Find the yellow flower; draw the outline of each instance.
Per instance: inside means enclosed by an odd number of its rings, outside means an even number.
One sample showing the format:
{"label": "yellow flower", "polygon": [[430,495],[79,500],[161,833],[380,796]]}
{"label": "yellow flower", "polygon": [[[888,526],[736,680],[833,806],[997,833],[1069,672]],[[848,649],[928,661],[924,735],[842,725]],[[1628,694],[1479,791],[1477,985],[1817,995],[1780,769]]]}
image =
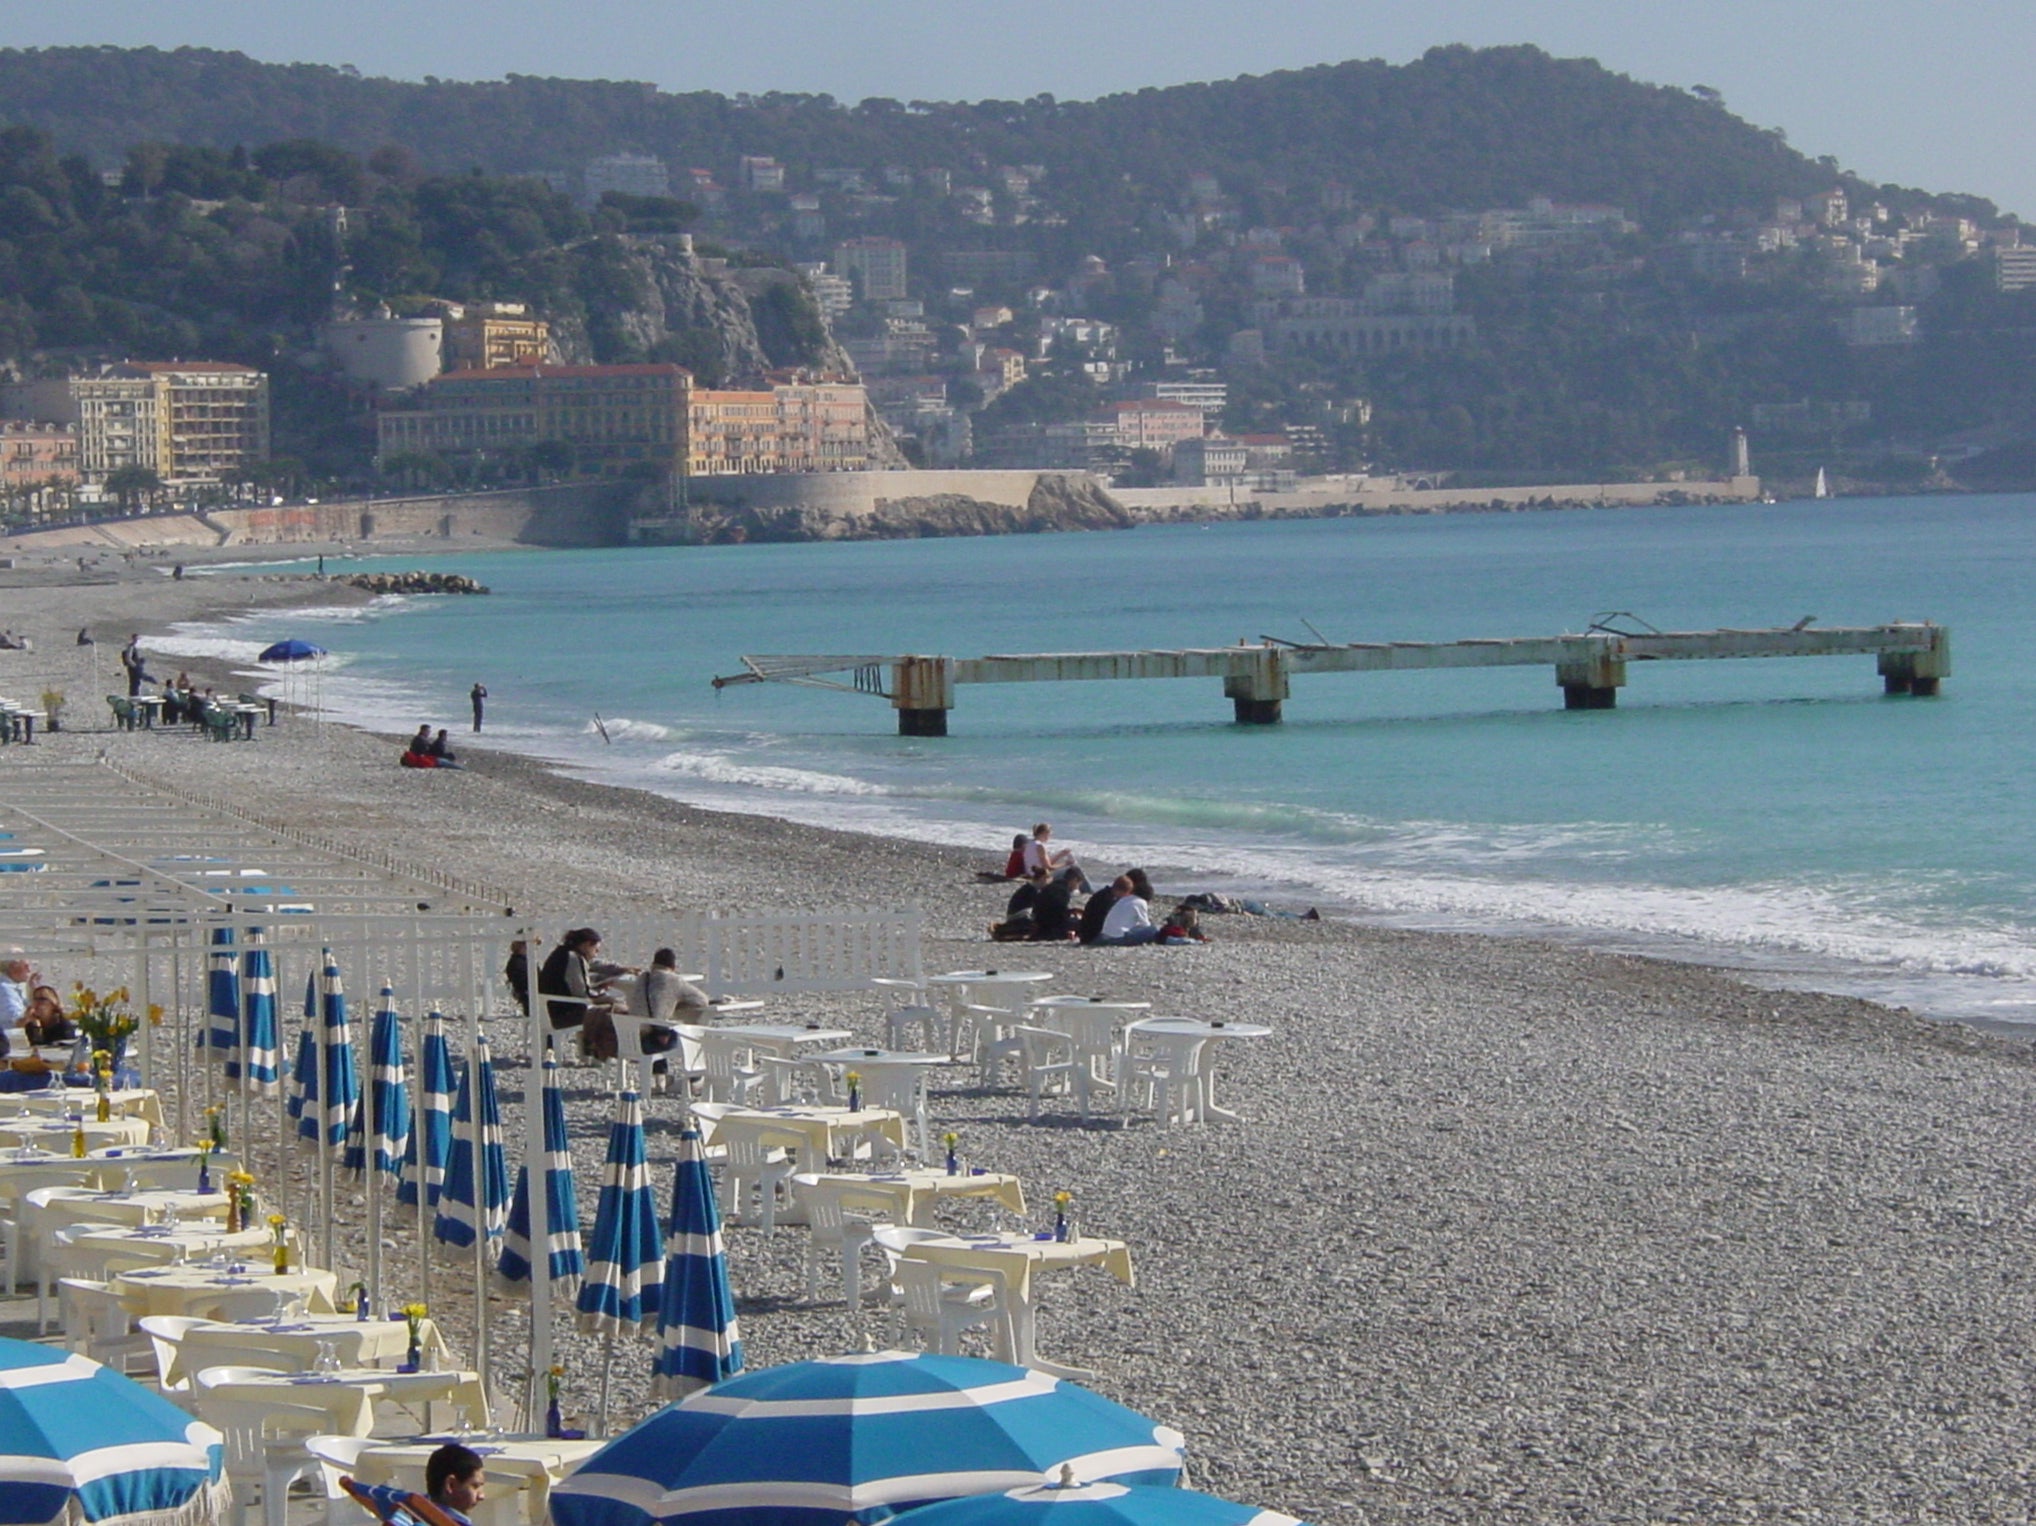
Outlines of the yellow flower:
{"label": "yellow flower", "polygon": [[1054,1192],[1053,1199],[1057,1209],[1064,1210],[1070,1205],[1072,1194],[1065,1189]]}
{"label": "yellow flower", "polygon": [[407,1319],[416,1320],[421,1319],[427,1316],[427,1307],[422,1301],[404,1305],[401,1311]]}
{"label": "yellow flower", "polygon": [[278,1213],[272,1213],[268,1218],[268,1222],[271,1228],[279,1230],[286,1226],[287,1222],[285,1215]]}
{"label": "yellow flower", "polygon": [[164,1008],[159,1004],[151,1004],[147,1009],[147,1017],[151,1026],[160,1026],[164,1020]]}
{"label": "yellow flower", "polygon": [[958,1143],[959,1137],[956,1132],[950,1131],[943,1134],[942,1139],[943,1143],[949,1150],[953,1150]]}
{"label": "yellow flower", "polygon": [[238,1186],[253,1186],[255,1178],[251,1173],[244,1170],[235,1170],[227,1175],[227,1181],[231,1184]]}

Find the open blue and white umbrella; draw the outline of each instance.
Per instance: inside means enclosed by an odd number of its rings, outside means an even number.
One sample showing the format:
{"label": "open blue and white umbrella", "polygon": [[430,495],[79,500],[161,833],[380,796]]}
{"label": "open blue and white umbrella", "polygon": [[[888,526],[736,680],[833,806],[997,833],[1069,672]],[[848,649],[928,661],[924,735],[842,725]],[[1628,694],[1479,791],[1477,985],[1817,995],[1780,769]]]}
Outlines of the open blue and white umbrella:
{"label": "open blue and white umbrella", "polygon": [[1183,1488],[1065,1482],[960,1498],[917,1508],[893,1518],[897,1526],[1302,1526],[1295,1518]]}
{"label": "open blue and white umbrella", "polygon": [[0,1338],[0,1526],[197,1526],[223,1517],[230,1505],[220,1433],[141,1385],[89,1359],[53,1347]]}
{"label": "open blue and white umbrella", "polygon": [[446,1182],[438,1200],[432,1233],[439,1242],[470,1249],[479,1237],[494,1238],[502,1232],[510,1190],[491,1054],[485,1034],[478,1034],[460,1083],[453,1116],[451,1151]]}
{"label": "open blue and white umbrella", "polygon": [[551,1493],[553,1526],[634,1526],[683,1521],[688,1526],[870,1526],[915,1505],[1050,1482],[1070,1466],[1075,1480],[1168,1486],[1179,1478],[1185,1441],[1178,1433],[1078,1386],[1042,1373],[977,1359],[890,1351],[770,1367],[717,1384],[667,1406],[593,1455]]}
{"label": "open blue and white umbrella", "polygon": [[222,926],[212,929],[211,940],[213,947],[207,979],[207,1011],[209,1018],[206,1046],[223,1054],[228,1075],[237,1074],[236,1060],[241,1043],[241,984],[236,962],[234,929]]}
{"label": "open blue and white umbrella", "polygon": [[418,1108],[405,1153],[397,1200],[406,1205],[436,1207],[444,1185],[451,1155],[454,1096],[459,1085],[442,1014],[434,1010],[426,1018],[418,1059]]}
{"label": "open blue and white umbrella", "polygon": [[[543,1062],[540,1095],[544,1151],[543,1172],[546,1205],[549,1277],[553,1285],[575,1292],[584,1269],[575,1186],[565,1113],[555,1057],[547,1047]],[[519,1168],[509,1210],[497,1273],[498,1286],[528,1294],[532,1275],[530,1168],[528,1161]]]}
{"label": "open blue and white umbrella", "polygon": [[609,1336],[641,1330],[656,1320],[662,1279],[662,1255],[660,1225],[649,1171],[641,1101],[634,1090],[621,1092],[609,1136],[603,1178],[593,1230],[587,1245],[587,1270],[577,1298],[580,1327],[587,1332]]}
{"label": "open blue and white umbrella", "polygon": [[243,1044],[237,1060],[229,1058],[226,1073],[231,1078],[240,1079],[244,1071],[248,1087],[258,1095],[273,1096],[280,1080],[277,990],[272,959],[259,928],[249,932],[248,945],[242,954]]}
{"label": "open blue and white umbrella", "polygon": [[289,638],[271,644],[260,653],[257,660],[263,662],[295,662],[326,656],[326,649],[309,642],[294,638]]}
{"label": "open blue and white umbrella", "polygon": [[716,1200],[699,1131],[690,1121],[680,1136],[671,1221],[658,1312],[659,1347],[653,1366],[653,1389],[663,1397],[677,1397],[742,1371],[743,1355]]}

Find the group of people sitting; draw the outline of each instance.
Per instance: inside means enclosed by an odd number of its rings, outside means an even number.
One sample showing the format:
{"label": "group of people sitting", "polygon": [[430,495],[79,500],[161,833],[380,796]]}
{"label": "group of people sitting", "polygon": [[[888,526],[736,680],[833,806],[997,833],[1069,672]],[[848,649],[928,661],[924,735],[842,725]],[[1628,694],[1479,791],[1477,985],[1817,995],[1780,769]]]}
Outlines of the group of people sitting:
{"label": "group of people sitting", "polygon": [[[1004,919],[989,926],[994,941],[1079,942],[1087,945],[1128,946],[1150,943],[1179,944],[1207,942],[1194,909],[1179,905],[1163,920],[1155,918],[1152,907],[1156,894],[1145,869],[1133,868],[1099,889],[1093,888],[1071,851],[1051,847],[1052,827],[1042,821],[1029,834],[1014,838],[1006,876],[1021,881],[1007,903]],[[1083,893],[1088,898],[1077,913],[1072,898]]]}
{"label": "group of people sitting", "polygon": [[213,688],[197,689],[187,673],[180,672],[174,680],[163,680],[161,695],[163,704],[162,719],[165,725],[187,723],[198,724],[217,699]]}
{"label": "group of people sitting", "polygon": [[449,746],[447,729],[441,728],[434,733],[428,723],[420,726],[417,732],[410,740],[400,760],[400,766],[413,769],[458,768],[462,767]]}
{"label": "group of people sitting", "polygon": [[[617,1019],[640,1021],[639,1046],[646,1056],[667,1053],[679,1042],[675,1026],[704,1023],[711,1011],[709,995],[679,975],[675,949],[657,948],[647,969],[602,960],[602,936],[592,927],[569,930],[545,958],[537,973],[537,997],[546,1001],[546,1016],[553,1031],[579,1029],[582,1052],[590,1060],[609,1060],[618,1056]],[[531,996],[527,944],[521,939],[514,942],[504,976],[524,1012],[529,1013]]]}

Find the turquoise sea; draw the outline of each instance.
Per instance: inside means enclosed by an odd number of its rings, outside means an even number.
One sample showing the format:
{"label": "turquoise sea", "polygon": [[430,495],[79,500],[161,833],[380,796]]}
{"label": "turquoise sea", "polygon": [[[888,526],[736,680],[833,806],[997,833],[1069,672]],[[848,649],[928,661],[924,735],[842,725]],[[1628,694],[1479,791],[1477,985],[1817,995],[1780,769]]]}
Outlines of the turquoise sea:
{"label": "turquoise sea", "polygon": [[[707,805],[980,847],[986,864],[1000,860],[1013,833],[1044,817],[1095,866],[1182,865],[1165,889],[1226,888],[1412,926],[1526,932],[1726,964],[1985,1023],[2036,1026],[2036,497],[2013,496],[1242,524],[990,539],[457,555],[380,564],[461,570],[493,585],[492,598],[386,599],[366,610],[271,613],[178,633],[169,649],[249,657],[270,639],[303,635],[333,651],[323,674],[276,681],[339,715],[403,732],[426,720],[465,733],[469,684],[492,691],[485,745],[542,754],[597,776]],[[902,740],[882,699],[781,685],[712,689],[747,653],[1003,653],[1218,645],[1238,639],[1431,640],[1556,634],[1618,609],[1666,630],[1930,619],[1953,628],[1955,669],[1937,700],[1883,697],[1871,658],[1636,665],[1616,711],[1564,713],[1552,671],[1537,669],[1299,678],[1280,727],[1235,727],[1216,680],[963,687],[947,740]],[[872,886],[875,902],[910,889]]]}

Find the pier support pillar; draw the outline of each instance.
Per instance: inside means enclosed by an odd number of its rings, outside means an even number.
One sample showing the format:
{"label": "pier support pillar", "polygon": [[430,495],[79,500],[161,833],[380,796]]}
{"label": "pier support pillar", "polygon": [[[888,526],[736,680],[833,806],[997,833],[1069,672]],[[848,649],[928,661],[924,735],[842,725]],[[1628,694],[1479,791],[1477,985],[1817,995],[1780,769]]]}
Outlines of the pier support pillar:
{"label": "pier support pillar", "polygon": [[942,737],[948,735],[947,714],[954,704],[954,662],[951,658],[905,656],[893,665],[891,688],[892,704],[898,715],[898,732],[901,736]]}
{"label": "pier support pillar", "polygon": [[1581,661],[1560,663],[1557,668],[1557,680],[1563,691],[1565,708],[1575,710],[1615,708],[1617,692],[1626,683],[1626,661],[1617,658],[1598,656]]}
{"label": "pier support pillar", "polygon": [[1878,670],[1884,681],[1884,692],[1889,695],[1908,694],[1920,697],[1936,697],[1939,693],[1942,678],[1949,676],[1951,670],[1949,632],[1939,628],[1933,630],[1931,646],[1923,651],[1882,653],[1878,658]]}
{"label": "pier support pillar", "polygon": [[1242,725],[1271,725],[1281,723],[1283,702],[1289,693],[1288,669],[1283,652],[1278,647],[1251,648],[1238,654],[1231,671],[1224,679],[1224,694],[1233,701],[1235,723]]}

